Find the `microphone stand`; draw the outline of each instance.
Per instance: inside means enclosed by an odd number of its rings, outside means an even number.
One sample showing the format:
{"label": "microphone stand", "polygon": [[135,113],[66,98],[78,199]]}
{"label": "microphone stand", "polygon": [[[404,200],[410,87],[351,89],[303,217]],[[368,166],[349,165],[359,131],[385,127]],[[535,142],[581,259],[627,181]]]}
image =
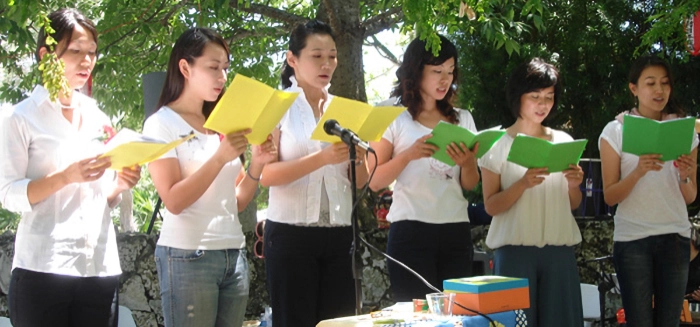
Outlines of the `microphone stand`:
{"label": "microphone stand", "polygon": [[604,261],[612,258],[612,254],[607,256],[601,257],[588,260],[584,261],[587,263],[592,262],[598,262],[598,271],[596,271],[596,276],[598,280],[599,303],[600,313],[600,326],[605,327],[606,323],[605,310],[605,297],[607,293],[615,287],[615,283],[610,276],[604,272]]}
{"label": "microphone stand", "polygon": [[612,278],[604,272],[603,260],[598,261],[599,267],[599,275],[600,281],[598,285],[599,296],[600,316],[600,326],[605,327],[606,323],[605,308],[605,297],[607,293],[615,287],[614,281],[611,280]]}
{"label": "microphone stand", "polygon": [[362,294],[361,273],[362,265],[360,261],[359,263],[357,254],[359,245],[359,232],[357,211],[356,200],[357,202],[356,187],[356,151],[355,147],[351,142],[347,142],[349,150],[351,193],[351,205],[352,203],[351,219],[353,238],[351,250],[353,276],[355,288],[355,315],[361,315],[362,304],[361,300]]}

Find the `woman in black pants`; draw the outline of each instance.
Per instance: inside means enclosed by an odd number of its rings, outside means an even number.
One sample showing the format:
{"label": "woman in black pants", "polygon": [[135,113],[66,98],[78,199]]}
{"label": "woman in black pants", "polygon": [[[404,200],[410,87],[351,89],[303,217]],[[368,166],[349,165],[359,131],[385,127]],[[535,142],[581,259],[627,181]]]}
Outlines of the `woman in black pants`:
{"label": "woman in black pants", "polygon": [[[273,140],[278,149],[279,160],[265,165],[260,184],[270,187],[268,218],[265,227],[265,239],[264,250],[268,290],[270,294],[275,327],[313,327],[321,320],[354,314],[354,282],[352,276],[350,251],[352,243],[351,214],[351,194],[354,190],[349,179],[348,146],[342,143],[330,144],[309,139],[313,130],[333,97],[327,90],[337,63],[337,52],[333,35],[329,26],[319,21],[312,21],[295,28],[291,36],[281,81],[286,90],[300,93],[273,133]],[[368,176],[363,161],[357,160],[357,187],[365,186]],[[357,148],[357,158],[364,158],[365,151]]]}
{"label": "woman in black pants", "polygon": [[[435,56],[430,49],[426,50],[426,42],[419,39],[412,40],[405,53],[403,61],[396,73],[398,81],[391,95],[407,108],[388,128],[379,142],[372,142],[372,148],[377,152],[378,166],[370,186],[375,191],[386,187],[395,181],[392,205],[387,217],[391,223],[387,248],[388,254],[409,266],[436,287],[441,287],[444,279],[470,276],[473,253],[468,212],[469,203],[463,196],[463,190],[472,190],[479,180],[475,151],[477,147],[470,151],[464,144],[450,144],[446,150],[456,165],[451,166],[430,157],[438,147],[424,142],[431,137],[431,130],[442,120],[476,132],[476,126],[469,111],[456,108],[452,104],[458,73],[457,49],[447,38],[441,36],[440,52]],[[410,301],[415,298],[425,298],[426,293],[433,292],[418,279],[400,266],[390,261],[388,265],[392,291],[395,301]]]}
{"label": "woman in black pants", "polygon": [[[76,91],[85,85],[95,64],[97,47],[97,33],[93,23],[74,9],[61,9],[49,15],[52,37],[56,40],[55,53],[65,65],[64,73],[70,90],[66,93],[60,92],[57,99],[52,99],[47,89],[40,85],[36,86],[30,96],[3,115],[0,124],[0,186],[0,201],[8,209],[22,214],[17,232],[9,298],[10,314],[13,326],[117,326],[117,303],[120,269],[115,232],[109,211],[119,203],[121,192],[134,186],[140,177],[140,167],[124,168],[120,173],[105,170],[111,165],[109,157],[99,157],[104,151],[104,134],[111,130],[109,117],[100,110],[94,100]],[[46,41],[47,33],[42,29],[38,38],[37,61],[55,50]]]}

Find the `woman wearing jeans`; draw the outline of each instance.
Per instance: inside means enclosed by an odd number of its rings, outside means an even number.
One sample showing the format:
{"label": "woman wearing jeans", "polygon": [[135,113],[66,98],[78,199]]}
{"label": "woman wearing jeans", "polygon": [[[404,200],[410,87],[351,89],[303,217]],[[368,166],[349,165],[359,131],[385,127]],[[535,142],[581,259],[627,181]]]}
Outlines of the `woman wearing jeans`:
{"label": "woman wearing jeans", "polygon": [[238,215],[248,204],[256,191],[262,165],[277,156],[270,140],[251,149],[252,156],[248,171],[244,170],[241,156],[247,148],[246,131],[236,132],[224,136],[205,129],[204,123],[220,98],[227,79],[230,53],[226,43],[218,34],[206,28],[194,28],[186,31],[179,37],[172,49],[164,86],[159,102],[160,109],[146,120],[144,134],[169,142],[192,133],[194,137],[150,164],[148,168],[156,188],[167,209],[155,253],[162,298],[163,314],[166,326],[241,326],[244,317],[249,291],[248,265],[244,248],[245,241]]}
{"label": "woman wearing jeans", "polygon": [[[693,133],[693,142],[688,155],[683,155],[676,159],[663,162],[658,154],[635,155],[621,151],[622,143],[623,117],[607,124],[599,139],[605,201],[610,206],[618,204],[615,217],[613,260],[618,277],[628,327],[651,326],[678,326],[688,272],[690,226],[686,205],[694,200],[697,194],[696,181],[697,135]],[[660,121],[683,117],[683,111],[673,100],[673,84],[668,64],[655,56],[646,56],[639,59],[633,64],[629,78],[629,89],[638,101],[638,108],[632,110],[630,114]]]}

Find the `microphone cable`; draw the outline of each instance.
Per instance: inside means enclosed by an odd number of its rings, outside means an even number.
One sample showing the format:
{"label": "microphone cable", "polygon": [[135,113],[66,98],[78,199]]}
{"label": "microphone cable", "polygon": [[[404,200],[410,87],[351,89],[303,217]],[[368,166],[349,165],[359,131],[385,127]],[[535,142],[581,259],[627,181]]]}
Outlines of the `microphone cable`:
{"label": "microphone cable", "polygon": [[[363,243],[371,249],[397,264],[418,278],[424,285],[438,293],[443,294],[445,293],[429,283],[425,278],[402,262],[392,257],[383,251],[377,248],[366,240],[358,233],[358,237],[361,241]],[[376,153],[372,151],[374,158],[375,164],[369,176],[366,184],[363,188],[352,207],[351,212],[355,211],[357,206],[368,191],[370,182],[374,175],[378,166],[378,158]],[[489,326],[496,326],[495,322],[488,316],[476,310],[470,309],[456,301],[452,302],[459,307],[480,316],[484,318],[489,322]],[[369,160],[368,150],[365,155],[367,160]],[[357,246],[354,243],[353,246]]]}

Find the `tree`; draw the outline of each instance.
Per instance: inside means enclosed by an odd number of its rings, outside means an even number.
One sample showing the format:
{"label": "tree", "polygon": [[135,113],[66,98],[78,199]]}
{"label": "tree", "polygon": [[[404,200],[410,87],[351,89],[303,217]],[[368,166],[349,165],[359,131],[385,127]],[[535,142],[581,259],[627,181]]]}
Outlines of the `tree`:
{"label": "tree", "polygon": [[[337,35],[340,63],[333,79],[332,94],[365,101],[362,44],[377,44],[373,36],[380,31],[389,29],[412,33],[426,39],[434,51],[438,46],[435,33],[440,32],[454,39],[460,48],[459,105],[471,109],[480,128],[501,124],[508,125],[510,117],[503,97],[506,78],[514,65],[533,56],[542,56],[557,63],[561,69],[565,91],[555,125],[567,129],[576,137],[590,139],[588,156],[596,157],[596,141],[603,124],[611,119],[615,113],[630,107],[624,78],[632,55],[653,49],[661,52],[674,63],[678,75],[676,89],[687,107],[696,110],[698,101],[698,59],[688,57],[683,50],[682,21],[700,7],[700,0],[669,1],[573,0],[564,2],[553,0],[257,0],[58,0],[26,1],[9,0],[0,7],[0,81],[0,102],[15,103],[39,81],[32,58],[37,30],[35,15],[65,6],[77,8],[96,21],[99,33],[99,57],[94,76],[94,96],[120,127],[140,128],[143,118],[141,75],[164,69],[171,46],[183,30],[195,26],[212,27],[223,35],[232,49],[231,71],[253,77],[273,86],[279,84],[279,66],[289,33],[296,24],[316,17],[331,24]],[[148,180],[142,180],[134,191],[135,207],[144,211],[136,217],[144,219],[149,216],[155,194]],[[0,229],[15,226],[0,207]],[[373,206],[373,197],[364,198],[365,207]],[[387,235],[380,231],[371,231],[380,240]],[[386,54],[398,61],[401,56]],[[366,218],[364,226],[372,223]]]}
{"label": "tree", "polygon": [[[193,1],[153,0],[149,1],[107,0],[103,1],[85,0],[60,1],[48,0],[39,3],[30,1],[10,2],[0,8],[0,27],[9,32],[1,38],[0,62],[10,80],[0,88],[0,99],[10,102],[17,102],[38,80],[28,58],[34,50],[36,32],[35,15],[41,11],[47,12],[62,6],[73,6],[96,20],[98,25],[100,58],[95,69],[94,95],[108,112],[118,118],[123,125],[133,127],[140,126],[142,97],[140,76],[148,72],[163,70],[169,50],[175,39],[184,29],[194,26],[205,26],[215,28],[229,41],[232,51],[232,71],[254,77],[272,85],[278,85],[278,61],[272,59],[285,51],[286,37],[295,25],[314,17],[329,22],[336,34],[340,58],[331,93],[362,101],[366,100],[362,60],[362,43],[382,30],[404,27],[405,31],[417,31],[419,35],[435,40],[435,29],[445,25],[451,31],[456,31],[461,23],[468,22],[468,18],[457,17],[460,1],[386,0],[321,0],[307,1],[297,0],[283,1],[205,0]],[[481,25],[481,34],[498,46],[504,46],[510,52],[518,48],[512,35],[518,34],[507,26],[514,24],[516,31],[523,25],[512,21],[512,16],[491,13],[490,2],[479,2],[473,0],[471,5],[479,12],[479,24],[469,24],[472,33]],[[538,0],[529,0],[523,13],[541,11]],[[531,14],[527,19],[535,19],[535,25],[542,25],[537,15]],[[520,0],[508,0],[507,3],[516,3]]]}
{"label": "tree", "polygon": [[[118,127],[140,128],[143,118],[141,76],[148,72],[164,70],[171,45],[181,32],[192,26],[204,26],[216,29],[228,40],[232,50],[232,71],[254,77],[271,85],[278,85],[279,67],[290,30],[299,23],[315,17],[329,22],[336,32],[340,59],[331,90],[336,95],[366,101],[362,56],[362,43],[374,43],[374,34],[387,29],[400,29],[427,39],[430,46],[437,50],[436,35],[438,31],[454,37],[462,44],[463,76],[460,99],[464,107],[472,108],[481,127],[508,121],[503,114],[503,85],[512,65],[529,56],[558,54],[566,88],[561,117],[556,122],[570,127],[576,136],[596,139],[601,126],[612,114],[630,106],[623,97],[617,97],[626,86],[622,79],[630,55],[658,47],[674,62],[696,65],[683,51],[683,20],[700,7],[700,0],[647,2],[611,0],[592,2],[578,0],[566,2],[539,0],[311,0],[274,0],[264,1],[242,0],[102,0],[44,0],[40,2],[10,0],[0,5],[0,28],[7,32],[0,35],[0,102],[16,103],[40,80],[32,58],[37,31],[36,14],[65,6],[75,7],[94,19],[98,25],[100,57],[94,73],[94,96],[114,119]],[[693,69],[679,69],[678,93],[692,95],[682,98],[690,109],[697,105]]]}
{"label": "tree", "polygon": [[[685,50],[682,25],[679,20],[676,24],[660,23],[658,17],[676,17],[671,11],[681,12],[685,6],[673,9],[663,2],[627,1],[610,0],[596,1],[575,0],[566,2],[556,1],[543,1],[545,29],[527,28],[531,32],[522,34],[517,40],[522,50],[509,56],[503,52],[494,52],[491,46],[480,41],[478,35],[460,33],[454,37],[461,50],[461,67],[467,71],[460,87],[459,98],[464,106],[474,109],[473,113],[479,126],[484,128],[496,125],[508,126],[514,121],[504,97],[507,78],[514,66],[535,56],[539,56],[555,63],[560,70],[564,92],[552,123],[553,127],[565,129],[577,138],[585,138],[589,140],[585,157],[598,158],[597,139],[604,126],[617,114],[634,106],[634,102],[628,91],[627,73],[634,58],[641,54],[650,52],[666,58],[672,65],[676,79],[674,92],[691,114],[697,113],[697,104],[700,100],[700,95],[693,91],[700,87],[700,77],[696,73],[700,65],[700,60],[690,57]],[[504,6],[500,10],[505,13],[509,9]]]}
{"label": "tree", "polygon": [[[15,1],[0,4],[0,28],[8,32],[0,36],[0,66],[5,75],[4,82],[0,87],[0,102],[16,103],[40,81],[32,57],[36,43],[38,12],[46,13],[61,7],[75,7],[96,22],[99,35],[99,58],[93,73],[94,79],[93,94],[107,113],[113,117],[117,126],[139,130],[143,120],[143,101],[141,76],[150,72],[164,70],[171,47],[175,40],[185,29],[195,26],[213,27],[228,41],[232,52],[231,71],[254,77],[275,87],[279,82],[279,64],[290,32],[297,24],[315,18],[328,22],[335,31],[340,58],[330,91],[339,96],[366,101],[362,44],[382,30],[404,28],[405,32],[415,32],[428,39],[435,48],[436,29],[445,29],[450,32],[458,31],[463,23],[473,33],[484,35],[489,42],[510,52],[519,50],[515,39],[522,31],[524,23],[512,21],[514,16],[493,11],[494,3],[517,4],[520,0],[478,2],[474,0],[467,1],[480,15],[474,22],[467,17],[458,17],[460,0],[422,0],[287,0],[252,1],[248,0],[149,0],[143,1],[123,0]],[[542,9],[538,0],[528,0],[522,11],[537,27],[541,25],[538,14]],[[149,213],[145,209],[135,217],[143,220]],[[147,201],[138,208],[150,208],[151,202]]]}

